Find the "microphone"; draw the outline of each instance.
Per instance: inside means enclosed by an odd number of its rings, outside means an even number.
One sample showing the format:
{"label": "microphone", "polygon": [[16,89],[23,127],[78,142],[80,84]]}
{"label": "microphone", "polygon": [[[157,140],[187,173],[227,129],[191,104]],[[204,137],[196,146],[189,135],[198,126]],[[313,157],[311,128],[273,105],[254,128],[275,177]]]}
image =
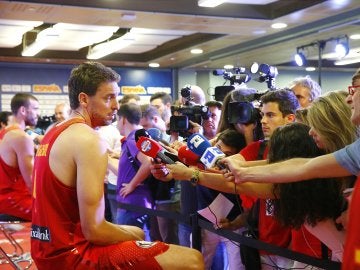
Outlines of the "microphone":
{"label": "microphone", "polygon": [[188,142],[187,144],[190,150],[199,156],[201,156],[200,161],[204,164],[206,168],[211,168],[215,166],[216,165],[223,169],[224,166],[223,166],[217,162],[226,156],[223,152],[222,152],[216,147],[212,147],[210,143],[205,137],[200,134],[196,133],[197,134],[194,134],[188,138]]}
{"label": "microphone", "polygon": [[192,152],[185,144],[178,149],[178,157],[181,162],[187,165],[192,166],[197,166],[200,158],[201,157]]}
{"label": "microphone", "polygon": [[147,131],[151,138],[158,142],[159,142],[165,145],[166,146],[170,146],[169,142],[165,141],[163,137],[163,133],[157,128],[149,128]]}
{"label": "microphone", "polygon": [[154,140],[153,139],[142,136],[141,135],[136,143],[137,148],[144,154],[155,159],[156,158],[160,158],[162,162],[166,163],[167,164],[173,164],[175,163],[172,159],[165,155],[162,151],[163,150],[161,146]]}
{"label": "microphone", "polygon": [[187,141],[187,145],[189,149],[197,155],[200,156],[202,156],[204,152],[205,152],[207,148],[211,147],[211,145],[210,143],[205,137],[198,133],[195,133],[189,137]]}
{"label": "microphone", "polygon": [[135,131],[135,140],[137,143],[140,137],[144,137],[151,138],[150,134],[144,129],[139,129]]}

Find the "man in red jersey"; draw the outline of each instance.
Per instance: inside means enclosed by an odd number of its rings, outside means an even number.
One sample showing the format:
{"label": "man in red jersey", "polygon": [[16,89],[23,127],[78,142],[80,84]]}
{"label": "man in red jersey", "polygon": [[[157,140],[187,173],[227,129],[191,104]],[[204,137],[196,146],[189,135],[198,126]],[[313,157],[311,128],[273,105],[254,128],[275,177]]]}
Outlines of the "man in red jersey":
{"label": "man in red jersey", "polygon": [[32,256],[39,270],[46,269],[203,269],[203,259],[198,251],[191,249],[159,242],[143,242],[144,232],[136,226],[117,225],[106,221],[104,217],[104,180],[108,163],[108,155],[106,143],[101,140],[98,134],[93,128],[110,124],[118,108],[117,97],[119,93],[118,83],[120,76],[111,69],[95,62],[87,62],[73,69],[68,83],[70,104],[72,111],[69,119],[54,126],[45,136],[40,145],[36,155],[33,177],[34,182],[32,227],[31,236],[31,250]]}
{"label": "man in red jersey", "polygon": [[34,148],[34,143],[30,136],[26,134],[24,130],[27,125],[33,126],[36,125],[39,115],[39,105],[38,101],[33,95],[26,93],[19,93],[14,96],[11,101],[11,108],[13,115],[13,124],[1,130],[0,135],[0,213],[14,216],[26,220],[31,220],[31,216],[32,200],[31,195],[32,185],[31,176],[33,168]]}

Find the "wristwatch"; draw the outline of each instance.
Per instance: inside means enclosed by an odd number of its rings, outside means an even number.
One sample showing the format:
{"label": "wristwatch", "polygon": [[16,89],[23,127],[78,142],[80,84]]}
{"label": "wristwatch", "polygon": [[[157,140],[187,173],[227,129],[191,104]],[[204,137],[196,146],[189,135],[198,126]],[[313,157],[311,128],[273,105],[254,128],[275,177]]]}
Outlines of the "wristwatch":
{"label": "wristwatch", "polygon": [[196,186],[198,184],[199,180],[199,175],[200,171],[197,169],[195,169],[192,173],[192,177],[190,179],[190,183],[194,186]]}

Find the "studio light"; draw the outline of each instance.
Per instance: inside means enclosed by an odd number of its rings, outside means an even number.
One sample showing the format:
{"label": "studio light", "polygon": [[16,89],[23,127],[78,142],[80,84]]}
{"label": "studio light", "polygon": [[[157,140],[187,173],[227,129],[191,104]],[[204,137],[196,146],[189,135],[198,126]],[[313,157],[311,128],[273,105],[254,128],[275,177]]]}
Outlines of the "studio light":
{"label": "studio light", "polygon": [[251,67],[251,73],[256,74],[258,74],[258,78],[256,79],[255,80],[259,82],[267,82],[268,88],[273,90],[276,89],[275,84],[275,78],[278,74],[278,70],[276,67],[265,64],[264,63],[259,65],[257,62],[254,62]]}
{"label": "studio light", "polygon": [[258,72],[259,68],[259,64],[256,62],[254,62],[251,66],[250,70],[252,74],[253,73],[254,74]]}
{"label": "studio light", "polygon": [[260,64],[258,71],[260,76],[263,77],[267,78],[268,77],[274,78],[278,75],[278,71],[276,67],[268,65],[269,64]]}
{"label": "studio light", "polygon": [[[330,42],[336,42],[337,46],[336,44],[335,50],[333,54],[338,56],[338,58],[342,58],[349,54],[349,37],[346,35],[341,35],[343,36],[333,37],[329,38],[325,40],[317,40],[311,43],[297,47],[297,53],[295,56],[295,61],[298,66],[303,66],[305,63],[306,59],[303,53],[304,49],[310,47],[317,47],[318,49],[318,82],[321,87],[321,79],[322,67],[323,53],[327,43]],[[336,64],[336,65],[340,65],[340,61],[339,60]]]}
{"label": "studio light", "polygon": [[302,66],[305,65],[306,61],[306,58],[304,54],[298,50],[297,51],[297,52],[294,57],[295,61],[298,66]]}
{"label": "studio light", "polygon": [[342,58],[346,56],[347,54],[348,56],[349,51],[349,47],[348,42],[340,42],[336,44],[335,51],[338,58]]}

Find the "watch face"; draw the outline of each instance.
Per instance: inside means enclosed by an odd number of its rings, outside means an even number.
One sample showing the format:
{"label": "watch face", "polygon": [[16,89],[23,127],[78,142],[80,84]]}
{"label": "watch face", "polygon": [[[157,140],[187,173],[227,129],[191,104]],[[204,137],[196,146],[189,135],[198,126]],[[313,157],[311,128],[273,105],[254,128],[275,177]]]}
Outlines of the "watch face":
{"label": "watch face", "polygon": [[196,186],[198,182],[198,178],[191,178],[190,181],[193,186]]}

